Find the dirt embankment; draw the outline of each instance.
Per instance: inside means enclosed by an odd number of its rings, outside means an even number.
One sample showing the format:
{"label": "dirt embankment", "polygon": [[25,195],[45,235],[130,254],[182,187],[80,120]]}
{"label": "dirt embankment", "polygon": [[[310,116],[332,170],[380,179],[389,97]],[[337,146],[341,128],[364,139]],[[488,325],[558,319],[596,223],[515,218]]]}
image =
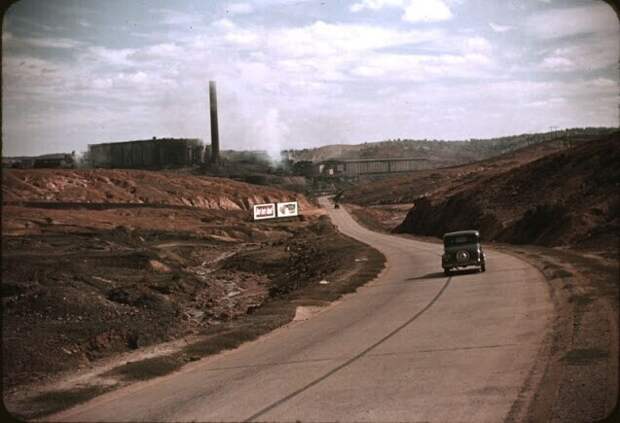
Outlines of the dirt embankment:
{"label": "dirt embankment", "polygon": [[[156,373],[169,367],[170,371],[187,361],[249,340],[292,319],[296,311],[291,299],[330,301],[362,282],[357,277],[343,277],[341,265],[372,253],[364,246],[338,234],[325,216],[300,194],[218,178],[140,171],[92,170],[13,170],[3,173],[2,241],[3,369],[5,400],[24,386],[44,382],[63,372],[95,366],[101,359],[181,337],[205,335],[209,338],[190,351],[174,355],[173,367],[158,364]],[[298,200],[303,217],[288,220],[252,222],[250,212],[252,203]],[[28,402],[20,408],[22,416],[40,415],[68,404],[76,394],[72,391],[47,405],[43,399]],[[90,386],[87,396],[97,395],[101,386]],[[141,366],[138,378],[151,374]],[[331,285],[319,285],[321,279],[330,279]],[[363,266],[354,266],[357,273],[365,273]]]}
{"label": "dirt embankment", "polygon": [[594,250],[609,257],[617,257],[617,237],[620,226],[620,199],[618,195],[620,185],[620,132],[606,138],[589,142],[563,151],[554,153],[509,170],[493,175],[480,174],[477,181],[469,183],[447,197],[438,192],[419,198],[397,231],[425,235],[441,236],[443,233],[468,227],[480,229],[483,239],[522,244],[536,244],[548,246],[572,246]]}
{"label": "dirt embankment", "polygon": [[73,204],[104,204],[108,207],[112,205],[139,205],[192,207],[204,209],[229,210],[249,210],[253,204],[288,200],[296,196],[302,208],[308,209],[310,205],[302,195],[264,186],[258,188],[254,185],[223,178],[205,177],[169,172],[154,172],[134,170],[98,170],[12,171],[4,171],[2,184],[3,202],[7,204],[24,202],[28,203],[51,202],[69,207]]}

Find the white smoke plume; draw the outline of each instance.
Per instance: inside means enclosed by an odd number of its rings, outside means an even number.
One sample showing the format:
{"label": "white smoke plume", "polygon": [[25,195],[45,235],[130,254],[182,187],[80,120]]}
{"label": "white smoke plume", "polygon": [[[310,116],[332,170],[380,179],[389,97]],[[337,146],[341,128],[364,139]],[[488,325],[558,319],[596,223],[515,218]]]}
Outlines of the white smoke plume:
{"label": "white smoke plume", "polygon": [[290,133],[290,129],[286,123],[282,120],[278,109],[271,107],[267,111],[263,117],[254,125],[255,135],[257,143],[267,152],[273,163],[278,163],[281,159],[280,153],[282,149],[287,143],[287,139]]}

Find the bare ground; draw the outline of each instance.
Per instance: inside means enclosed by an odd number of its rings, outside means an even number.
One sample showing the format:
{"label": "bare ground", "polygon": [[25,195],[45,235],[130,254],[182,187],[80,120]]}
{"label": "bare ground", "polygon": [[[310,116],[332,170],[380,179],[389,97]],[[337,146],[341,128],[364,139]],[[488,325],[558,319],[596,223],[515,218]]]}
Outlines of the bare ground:
{"label": "bare ground", "polygon": [[[133,381],[161,376],[208,355],[238,346],[294,319],[298,307],[323,306],[371,279],[382,269],[384,258],[374,250],[338,234],[325,216],[302,196],[284,191],[214,178],[136,171],[12,171],[3,175],[2,272],[3,328],[3,390],[5,406],[16,416],[30,419],[57,411]],[[251,222],[249,209],[252,203],[296,199],[300,202],[302,217],[280,221]]]}

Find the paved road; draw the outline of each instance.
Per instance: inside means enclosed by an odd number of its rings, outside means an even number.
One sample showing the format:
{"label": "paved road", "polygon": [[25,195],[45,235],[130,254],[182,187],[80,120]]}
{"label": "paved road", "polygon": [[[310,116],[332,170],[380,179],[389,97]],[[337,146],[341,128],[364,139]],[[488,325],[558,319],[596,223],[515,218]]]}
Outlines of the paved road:
{"label": "paved road", "polygon": [[458,274],[448,278],[441,273],[440,262],[441,246],[372,232],[361,227],[341,208],[337,210],[327,207],[332,219],[342,232],[372,245],[387,256],[387,267],[379,278],[309,320],[293,323],[240,348],[190,364],[177,373],[112,392],[53,417],[62,421],[139,421],[377,421],[498,422],[510,417],[520,420],[537,385],[533,365],[551,321],[552,309],[548,293],[539,273],[527,264],[507,255],[488,250],[487,272]]}

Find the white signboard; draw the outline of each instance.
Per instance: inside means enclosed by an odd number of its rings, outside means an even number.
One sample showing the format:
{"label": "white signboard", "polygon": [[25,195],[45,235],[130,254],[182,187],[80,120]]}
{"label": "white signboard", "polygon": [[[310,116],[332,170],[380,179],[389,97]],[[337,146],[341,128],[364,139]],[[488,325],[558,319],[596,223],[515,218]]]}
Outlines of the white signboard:
{"label": "white signboard", "polygon": [[253,208],[254,220],[259,220],[263,219],[276,218],[276,204],[272,203],[267,204],[262,204],[254,205]]}
{"label": "white signboard", "polygon": [[277,213],[278,217],[286,217],[297,216],[298,214],[298,203],[295,201],[296,202],[277,203]]}

